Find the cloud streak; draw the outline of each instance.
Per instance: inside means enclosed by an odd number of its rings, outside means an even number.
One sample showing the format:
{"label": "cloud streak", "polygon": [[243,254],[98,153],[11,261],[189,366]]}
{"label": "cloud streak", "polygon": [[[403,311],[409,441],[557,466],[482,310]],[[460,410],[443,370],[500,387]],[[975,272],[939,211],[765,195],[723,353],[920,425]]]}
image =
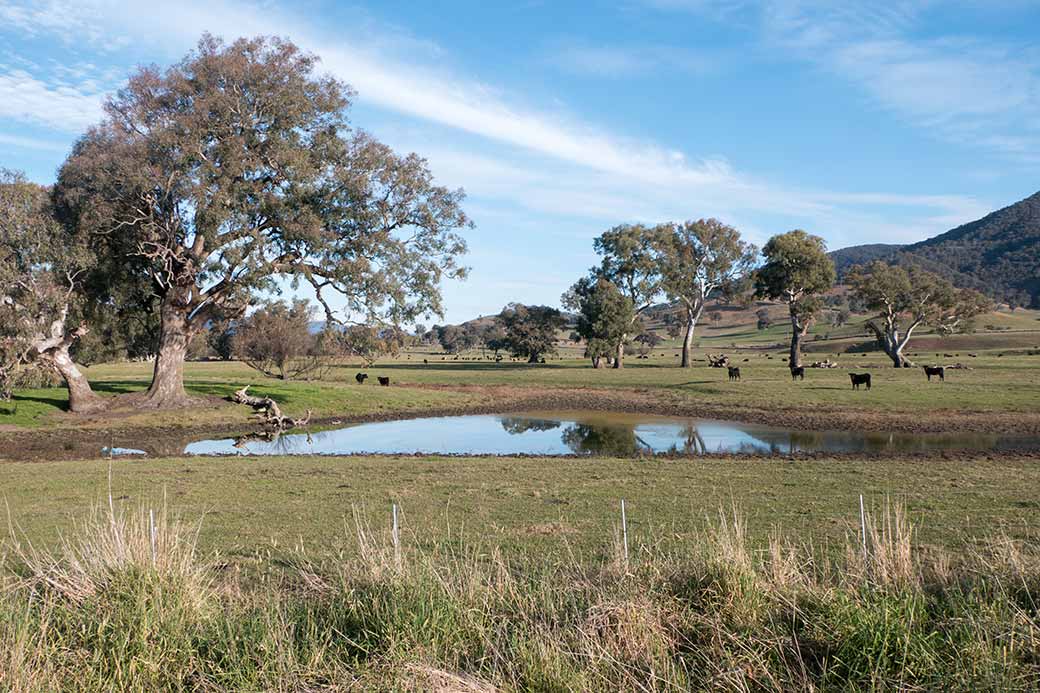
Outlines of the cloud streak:
{"label": "cloud streak", "polygon": [[23,69],[14,69],[0,73],[0,118],[7,118],[46,126],[65,133],[77,133],[101,119],[104,91],[90,79],[77,86],[45,81]]}
{"label": "cloud streak", "polygon": [[763,14],[763,32],[768,40],[853,83],[882,107],[929,133],[957,143],[995,151],[1023,161],[1036,162],[1040,139],[1040,54],[1026,46],[1008,44],[1001,41],[949,36],[924,39],[911,38],[929,10],[927,3],[907,2],[889,4],[852,2],[834,4],[795,0],[773,0]]}
{"label": "cloud streak", "polygon": [[[87,0],[87,9],[71,15],[99,17],[111,34],[136,36],[139,43],[177,58],[204,30],[230,37],[255,34],[283,34],[322,57],[322,68],[350,82],[358,91],[360,102],[422,122],[429,131],[461,134],[459,149],[430,156],[440,175],[447,173],[475,193],[497,197],[541,213],[582,217],[598,223],[603,218],[649,220],[714,215],[755,228],[764,215],[820,232],[838,243],[853,241],[858,233],[908,240],[907,234],[924,235],[943,230],[935,221],[983,210],[984,206],[971,198],[801,190],[757,178],[722,159],[695,158],[656,143],[626,138],[569,115],[524,105],[500,89],[443,69],[438,47],[391,31],[381,36],[366,22],[364,35],[344,35],[270,6],[262,12],[233,0],[189,1],[172,6],[129,7]],[[74,86],[19,70],[0,72],[0,115],[50,126],[65,132],[77,132],[100,116],[101,90],[87,79]],[[430,152],[431,136],[413,142],[417,151]],[[907,222],[896,224],[886,220],[895,207]]]}

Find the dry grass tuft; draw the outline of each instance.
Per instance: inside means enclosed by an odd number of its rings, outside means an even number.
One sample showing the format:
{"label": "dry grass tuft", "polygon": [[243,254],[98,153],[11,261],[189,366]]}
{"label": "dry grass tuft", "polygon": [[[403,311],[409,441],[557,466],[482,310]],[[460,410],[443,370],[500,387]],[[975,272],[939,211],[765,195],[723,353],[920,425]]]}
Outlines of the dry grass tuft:
{"label": "dry grass tuft", "polygon": [[605,655],[622,661],[650,663],[666,656],[675,645],[675,640],[666,610],[645,595],[640,595],[628,599],[598,602],[589,608],[582,629],[585,641],[593,657]]}
{"label": "dry grass tuft", "polygon": [[491,684],[476,677],[464,674],[454,673],[428,665],[413,664],[405,666],[405,677],[401,682],[403,690],[427,693],[496,693],[499,689]]}
{"label": "dry grass tuft", "polygon": [[210,594],[212,582],[210,571],[197,557],[198,523],[190,525],[170,516],[164,502],[158,511],[142,506],[133,511],[117,510],[110,500],[108,507],[95,507],[83,522],[76,526],[71,534],[63,536],[56,551],[40,551],[31,542],[14,540],[13,553],[25,567],[24,583],[35,591],[56,595],[78,604],[101,593],[116,576],[130,573],[153,576],[162,582],[175,582],[202,603]]}

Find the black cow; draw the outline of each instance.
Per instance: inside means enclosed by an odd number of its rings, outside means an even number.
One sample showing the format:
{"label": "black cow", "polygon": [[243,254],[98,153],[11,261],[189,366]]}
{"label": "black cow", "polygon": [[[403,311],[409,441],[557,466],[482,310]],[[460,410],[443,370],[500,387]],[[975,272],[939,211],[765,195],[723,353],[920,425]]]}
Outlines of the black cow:
{"label": "black cow", "polygon": [[362,373],[357,373],[355,377],[356,380],[358,384],[363,384],[366,379],[368,378],[368,374]]}
{"label": "black cow", "polygon": [[941,366],[935,367],[924,366],[923,368],[929,382],[930,382],[932,376],[938,376],[940,381],[944,382],[945,379],[944,374],[945,368]]}
{"label": "black cow", "polygon": [[740,368],[738,367],[728,367],[728,375],[730,381],[737,381],[741,379]]}
{"label": "black cow", "polygon": [[380,386],[390,386],[390,377],[386,376],[378,376],[378,381]]}
{"label": "black cow", "polygon": [[425,358],[423,360],[424,365],[428,365],[428,360],[429,359]]}
{"label": "black cow", "polygon": [[853,373],[849,373],[853,389],[857,389],[858,391],[860,385],[866,385],[867,390],[871,390],[871,375],[868,373],[859,374]]}
{"label": "black cow", "polygon": [[793,365],[790,369],[792,380],[799,379],[804,380],[805,370],[804,366],[799,366],[795,367]]}

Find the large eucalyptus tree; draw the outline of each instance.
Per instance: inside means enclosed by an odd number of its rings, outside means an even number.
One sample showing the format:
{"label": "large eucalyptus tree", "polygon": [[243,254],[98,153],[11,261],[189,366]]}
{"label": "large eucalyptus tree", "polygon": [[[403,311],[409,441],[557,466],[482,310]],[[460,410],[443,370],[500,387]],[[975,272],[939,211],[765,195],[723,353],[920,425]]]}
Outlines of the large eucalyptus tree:
{"label": "large eucalyptus tree", "polygon": [[690,367],[694,330],[708,299],[719,290],[745,277],[754,266],[757,249],[752,245],[741,240],[740,233],[733,227],[712,218],[678,224],[668,224],[658,227],[654,239],[654,249],[661,276],[661,288],[668,299],[680,304],[684,329],[681,366]]}
{"label": "large eucalyptus tree", "polygon": [[614,345],[614,355],[613,368],[623,368],[626,343],[639,332],[638,326],[641,315],[652,306],[661,293],[661,271],[654,249],[654,240],[658,232],[656,227],[648,227],[641,224],[616,226],[605,232],[594,240],[594,248],[602,259],[600,265],[592,270],[591,277],[594,283],[596,279],[602,278],[614,285],[620,293],[630,301],[633,310],[627,326],[620,332]]}
{"label": "large eucalyptus tree", "polygon": [[941,334],[947,334],[957,329],[973,317],[991,308],[992,302],[974,290],[957,288],[940,276],[916,266],[906,268],[878,261],[868,265],[852,267],[845,279],[853,295],[866,309],[875,312],[865,325],[874,335],[879,345],[897,368],[914,366],[903,352],[917,327],[926,326]]}
{"label": "large eucalyptus tree", "polygon": [[149,277],[160,303],[160,330],[152,383],[141,404],[163,408],[189,402],[183,386],[183,363],[190,338],[212,320],[241,312],[258,293],[274,288],[279,277],[309,286],[330,321],[342,321],[347,314],[361,321],[406,322],[424,314],[441,312],[440,281],[465,273],[456,261],[466,248],[457,231],[471,224],[460,207],[464,194],[435,185],[425,160],[414,154],[401,156],[363,132],[350,129],[346,115],[352,94],[345,84],[317,73],[317,60],[287,41],[275,38],[240,39],[229,45],[207,34],[182,61],[167,69],[142,67],[105,106],[105,118],[79,141],[60,172],[56,195],[79,225],[93,234],[95,251],[121,257],[138,272]]}
{"label": "large eucalyptus tree", "polygon": [[83,241],[56,221],[48,190],[27,180],[21,174],[0,169],[0,393],[9,390],[5,383],[15,368],[33,363],[52,368],[66,381],[69,393],[69,409],[76,412],[91,411],[100,408],[103,402],[92,390],[88,380],[70,355],[71,347],[89,330],[83,316],[82,286],[84,277],[94,262]]}
{"label": "large eucalyptus tree", "polygon": [[788,363],[791,368],[801,367],[801,344],[822,306],[820,295],[832,287],[836,277],[834,263],[828,255],[823,239],[802,230],[794,230],[786,233],[773,236],[761,250],[766,262],[755,273],[756,295],[774,300],[779,300],[788,305],[792,334]]}

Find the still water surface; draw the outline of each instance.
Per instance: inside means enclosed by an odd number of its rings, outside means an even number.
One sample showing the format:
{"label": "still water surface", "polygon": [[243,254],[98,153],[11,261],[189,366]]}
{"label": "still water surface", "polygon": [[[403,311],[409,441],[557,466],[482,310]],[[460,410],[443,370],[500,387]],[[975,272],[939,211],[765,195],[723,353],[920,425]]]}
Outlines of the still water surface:
{"label": "still water surface", "polygon": [[938,450],[1007,450],[1040,448],[1040,439],[986,434],[923,434],[860,432],[811,432],[734,422],[584,411],[568,412],[528,412],[505,415],[477,415],[425,418],[358,424],[321,432],[285,434],[273,441],[247,437],[204,440],[188,443],[183,453],[195,455],[330,455],[368,453],[404,454],[423,453],[433,454],[630,455],[642,453],[683,453],[688,454],[766,452],[900,452]]}

